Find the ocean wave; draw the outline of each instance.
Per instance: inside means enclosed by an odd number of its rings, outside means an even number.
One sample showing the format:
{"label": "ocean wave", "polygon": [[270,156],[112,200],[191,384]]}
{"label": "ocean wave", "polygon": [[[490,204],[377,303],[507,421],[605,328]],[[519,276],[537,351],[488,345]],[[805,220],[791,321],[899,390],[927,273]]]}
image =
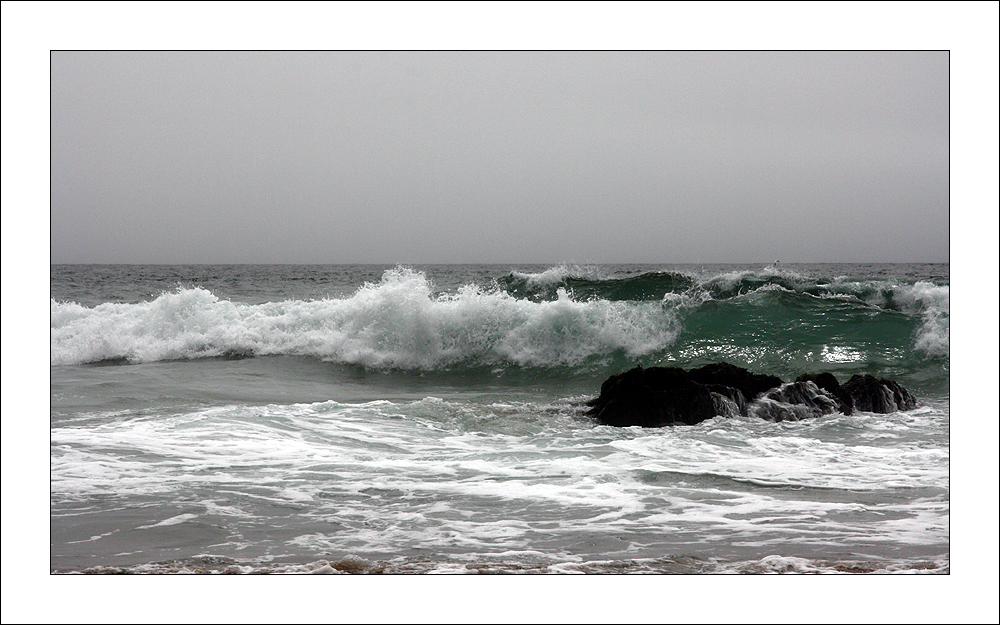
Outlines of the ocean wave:
{"label": "ocean wave", "polygon": [[670,346],[679,333],[676,312],[656,302],[639,304],[601,300],[577,301],[562,288],[553,301],[535,301],[517,298],[506,292],[465,285],[452,294],[435,294],[425,274],[402,266],[385,272],[379,283],[366,283],[348,298],[307,301],[293,300],[252,305],[223,300],[204,288],[179,288],[147,302],[132,304],[106,303],[89,308],[70,302],[51,302],[51,365],[61,365],[113,360],[140,362],[234,355],[302,355],[363,366],[432,369],[465,362],[530,366],[575,366],[619,352],[628,357],[638,357]]}
{"label": "ocean wave", "polygon": [[514,278],[522,280],[531,285],[536,287],[560,285],[570,278],[594,280],[605,280],[610,278],[597,267],[585,265],[559,265],[547,269],[541,272],[528,272],[512,271],[510,275]]}
{"label": "ocean wave", "polygon": [[854,311],[850,323],[870,317],[869,313],[899,313],[920,320],[919,327],[910,336],[912,349],[926,357],[935,358],[948,357],[950,353],[949,311],[950,287],[920,281],[910,284],[889,280],[861,280],[847,277],[817,278],[782,267],[772,266],[699,275],[693,272],[669,271],[647,271],[624,275],[603,274],[600,268],[561,265],[536,273],[513,272],[497,281],[500,288],[516,297],[542,301],[555,300],[561,289],[580,300],[635,301],[658,301],[685,314],[708,302],[727,302],[737,306],[749,303],[774,307],[777,316],[781,317],[790,310],[809,318],[810,314],[822,315],[832,311],[836,319],[846,307]]}
{"label": "ocean wave", "polygon": [[652,271],[621,275],[608,275],[597,267],[560,265],[537,273],[513,272],[497,280],[498,287],[516,297],[544,301],[556,299],[560,289],[567,290],[575,299],[586,300],[604,299],[610,301],[658,301],[671,294],[681,293],[690,289],[695,283],[694,277],[685,273],[672,271]]}
{"label": "ocean wave", "polygon": [[946,286],[938,286],[928,282],[920,281],[911,286],[900,289],[895,298],[901,308],[906,312],[919,314],[923,320],[917,332],[915,343],[916,350],[932,357],[947,357],[950,353],[950,288]]}
{"label": "ocean wave", "polygon": [[536,274],[512,272],[490,285],[465,284],[448,292],[438,291],[424,273],[400,265],[344,297],[250,303],[229,301],[202,287],[179,287],[143,303],[103,303],[92,307],[51,300],[51,365],[64,365],[103,361],[142,362],[210,357],[295,355],[369,367],[427,370],[464,366],[604,368],[662,364],[677,360],[730,359],[742,366],[774,366],[774,357],[797,367],[815,357],[840,363],[879,361],[909,352],[932,361],[950,356],[949,287],[921,281],[912,284],[843,278],[817,279],[784,269],[745,270],[701,276],[673,271],[652,271],[606,276],[595,268],[559,266]]}

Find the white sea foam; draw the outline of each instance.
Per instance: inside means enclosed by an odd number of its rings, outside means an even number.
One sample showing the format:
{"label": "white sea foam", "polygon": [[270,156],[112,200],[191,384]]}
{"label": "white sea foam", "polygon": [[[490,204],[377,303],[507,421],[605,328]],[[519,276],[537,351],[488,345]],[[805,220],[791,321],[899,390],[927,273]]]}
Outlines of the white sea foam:
{"label": "white sea foam", "polygon": [[567,265],[563,264],[549,268],[541,272],[537,273],[514,271],[511,275],[524,280],[534,286],[549,286],[560,283],[569,278],[603,279],[608,277],[596,266]]}
{"label": "white sea foam", "polygon": [[[446,552],[483,553],[539,549],[553,554],[578,540],[595,541],[597,552],[621,558],[661,552],[667,544],[714,544],[759,550],[808,545],[898,543],[936,545],[947,539],[948,501],[932,493],[948,488],[948,451],[899,440],[885,446],[829,441],[829,429],[874,425],[876,415],[827,417],[789,424],[720,417],[700,426],[657,429],[595,427],[570,413],[547,414],[540,424],[534,422],[548,407],[508,401],[485,404],[431,398],[413,402],[338,403],[219,407],[153,418],[118,419],[101,427],[53,427],[52,492],[57,501],[84,501],[105,497],[185,501],[186,511],[173,508],[135,529],[177,525],[201,516],[207,525],[295,524],[287,544],[304,553],[397,553],[413,545]],[[873,495],[867,500],[816,497],[815,492],[873,493],[886,489],[927,489],[928,498],[905,501]],[[910,429],[926,429],[933,411],[926,409],[912,421],[881,415],[886,429],[904,436]],[[533,420],[529,433],[521,435],[517,420]],[[274,517],[273,508],[296,511],[292,517]]]}
{"label": "white sea foam", "polygon": [[[762,436],[739,434],[734,439],[740,442],[738,446],[716,444],[717,432],[710,441],[697,437],[646,436],[612,442],[611,446],[636,457],[649,458],[640,465],[647,471],[692,475],[709,475],[763,485],[871,490],[888,487],[895,488],[948,487],[948,450],[933,449],[926,450],[917,445],[880,446],[823,441],[812,437],[785,435],[775,436],[781,424],[767,424],[774,427],[761,426],[759,432]],[[803,426],[784,424],[793,431],[817,427],[818,418]],[[739,424],[759,425],[750,420],[733,420]]]}
{"label": "white sea foam", "polygon": [[907,311],[920,312],[923,322],[917,333],[915,349],[930,356],[948,356],[950,352],[950,286],[937,286],[927,282],[918,282],[899,294],[897,298]]}
{"label": "white sea foam", "polygon": [[184,514],[178,515],[153,524],[139,526],[135,529],[148,529],[152,528],[176,525],[182,523],[192,520],[198,517],[198,515],[190,513],[186,513]]}
{"label": "white sea foam", "polygon": [[469,285],[450,295],[435,295],[425,274],[404,268],[387,271],[379,284],[366,283],[351,298],[279,302],[251,305],[222,300],[203,288],[183,289],[163,294],[151,302],[132,304],[105,303],[90,309],[73,303],[51,302],[51,364],[57,365],[121,359],[137,362],[243,354],[305,355],[368,366],[428,369],[464,362],[534,366],[572,366],[619,350],[633,358],[670,346],[678,332],[675,311],[658,303],[631,305],[620,302],[596,301],[578,302],[561,289],[556,301],[534,302]]}

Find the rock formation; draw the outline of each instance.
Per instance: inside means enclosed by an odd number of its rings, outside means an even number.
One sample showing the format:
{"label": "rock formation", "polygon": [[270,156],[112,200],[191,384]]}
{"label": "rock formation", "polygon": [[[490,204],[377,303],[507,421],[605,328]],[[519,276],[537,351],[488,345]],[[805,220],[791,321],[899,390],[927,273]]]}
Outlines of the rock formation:
{"label": "rock formation", "polygon": [[834,397],[840,402],[839,412],[849,415],[853,413],[853,400],[850,395],[843,388],[835,376],[831,373],[826,372],[819,374],[804,374],[797,377],[795,382],[813,382],[818,387]]}
{"label": "rock formation", "polygon": [[752,401],[761,394],[782,384],[782,380],[776,376],[751,373],[747,370],[728,363],[715,363],[691,370],[689,374],[692,381],[702,384],[712,384],[725,386],[739,390],[747,401]]}
{"label": "rock formation", "polygon": [[790,384],[784,384],[767,392],[750,406],[748,411],[750,415],[774,421],[800,420],[841,411],[839,401],[811,381],[798,381]]}
{"label": "rock formation", "polygon": [[677,424],[696,424],[717,416],[751,416],[777,421],[802,419],[838,412],[849,414],[856,410],[885,413],[916,408],[915,398],[896,382],[867,375],[855,375],[843,386],[832,373],[802,374],[793,383],[785,384],[776,376],[755,373],[727,363],[716,363],[687,371],[674,367],[637,368],[610,377],[602,385],[600,395],[588,402],[590,415],[603,424],[624,427],[632,426],[655,427]]}
{"label": "rock formation", "polygon": [[880,413],[887,413],[912,409],[916,407],[916,400],[909,392],[894,381],[885,379],[877,379],[871,375],[854,375],[843,387],[844,391],[851,396],[856,410]]}
{"label": "rock formation", "polygon": [[703,385],[693,382],[685,371],[679,368],[656,367],[645,369],[638,367],[624,373],[611,376],[602,386],[600,396],[590,402],[592,414],[603,424],[625,427],[635,425],[646,427],[655,427],[680,423],[685,424],[695,424],[713,417],[717,414],[711,391]]}

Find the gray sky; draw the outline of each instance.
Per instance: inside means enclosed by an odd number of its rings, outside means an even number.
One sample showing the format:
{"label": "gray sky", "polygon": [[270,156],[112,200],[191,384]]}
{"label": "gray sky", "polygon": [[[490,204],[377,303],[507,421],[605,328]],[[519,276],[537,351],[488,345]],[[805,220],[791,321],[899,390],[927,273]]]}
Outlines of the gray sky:
{"label": "gray sky", "polygon": [[51,59],[51,262],[237,263],[668,262],[948,262],[949,57],[947,52],[498,52],[53,52]]}

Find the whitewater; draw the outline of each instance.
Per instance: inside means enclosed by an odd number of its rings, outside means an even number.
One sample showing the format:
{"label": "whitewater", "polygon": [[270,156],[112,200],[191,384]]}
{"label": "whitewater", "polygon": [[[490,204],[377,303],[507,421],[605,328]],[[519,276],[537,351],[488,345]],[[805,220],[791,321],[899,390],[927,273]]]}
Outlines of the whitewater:
{"label": "whitewater", "polygon": [[[158,573],[950,573],[950,285],[948,264],[759,266],[713,265],[184,266],[60,265],[51,269],[51,570],[56,573],[103,572]],[[720,416],[699,425],[648,429],[599,426],[585,411],[607,377],[638,365],[693,367],[720,361],[790,380],[803,373],[833,372],[841,381],[865,373],[897,380],[919,400],[916,410],[886,414],[835,414],[794,422]]]}

